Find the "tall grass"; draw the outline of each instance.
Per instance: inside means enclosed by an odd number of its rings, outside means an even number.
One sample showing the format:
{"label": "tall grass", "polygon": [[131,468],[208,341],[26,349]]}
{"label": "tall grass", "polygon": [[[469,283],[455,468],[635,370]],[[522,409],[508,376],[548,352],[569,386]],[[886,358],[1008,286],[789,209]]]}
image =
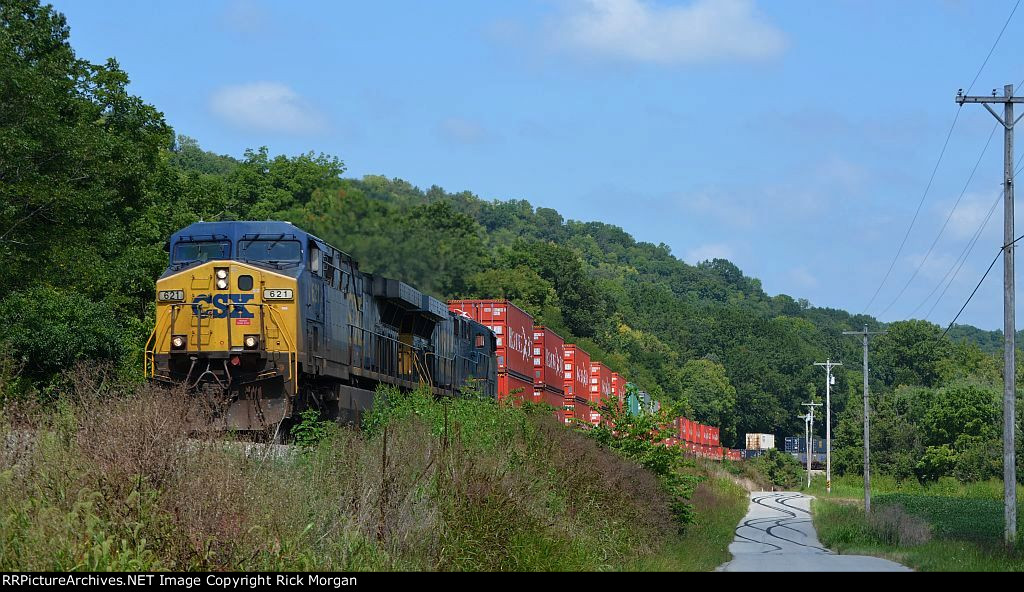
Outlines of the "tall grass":
{"label": "tall grass", "polygon": [[[866,518],[861,507],[837,501],[818,499],[813,502],[813,521],[821,541],[831,549],[847,554],[864,554],[884,557],[904,564],[920,571],[1024,571],[1024,554],[1020,551],[1008,551],[995,541],[966,540],[958,535],[958,531],[950,532],[940,522],[934,523],[913,514],[901,505],[883,502],[873,509],[872,518]],[[918,495],[917,500],[934,500],[939,498]]]}
{"label": "tall grass", "polygon": [[0,421],[0,570],[618,570],[656,553],[677,535],[669,499],[653,474],[599,446],[591,439],[564,428],[547,415],[477,400],[436,401],[426,394],[389,392],[361,431],[324,424],[304,450],[282,457],[246,453],[243,447],[188,435],[189,420],[198,412],[183,393],[121,385],[107,373],[85,370],[73,377],[57,405],[45,408],[7,403]]}
{"label": "tall grass", "polygon": [[[1003,484],[1001,480],[991,480],[963,483],[952,477],[942,477],[938,481],[924,484],[914,479],[897,480],[888,475],[874,473],[871,477],[871,486],[873,495],[896,493],[914,495],[1003,500]],[[863,499],[863,477],[855,475],[835,476],[832,481],[832,493],[826,493],[826,484],[824,476],[819,475],[814,477],[810,489],[804,484],[803,491],[821,497]],[[1018,484],[1018,499],[1024,493],[1024,489]]]}

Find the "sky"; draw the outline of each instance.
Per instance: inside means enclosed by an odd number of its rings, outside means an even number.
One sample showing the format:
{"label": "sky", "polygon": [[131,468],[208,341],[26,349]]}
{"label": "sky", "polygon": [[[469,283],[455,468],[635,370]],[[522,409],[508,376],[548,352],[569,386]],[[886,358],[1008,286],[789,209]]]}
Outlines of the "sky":
{"label": "sky", "polygon": [[[829,0],[714,0],[316,1],[227,0],[217,1],[57,0],[53,5],[67,17],[78,56],[97,62],[114,56],[132,79],[130,90],[162,111],[177,133],[195,137],[206,150],[240,157],[246,149],[267,146],[273,155],[322,152],[342,158],[351,177],[375,174],[401,178],[419,186],[471,191],[485,199],[525,199],[535,206],[555,208],[567,218],[616,224],[641,241],[665,244],[688,264],[723,256],[760,281],[767,293],[806,298],[814,305],[872,314],[887,322],[920,317],[944,326],[953,319],[999,250],[1003,206],[997,206],[962,265],[956,263],[1000,196],[1004,133],[981,105],[956,106],[958,88],[979,96],[1024,81],[1024,7],[1015,12],[989,59],[985,59],[1018,0]],[[997,263],[958,321],[987,329],[1002,328],[1001,264]],[[946,152],[938,158],[954,121]]]}

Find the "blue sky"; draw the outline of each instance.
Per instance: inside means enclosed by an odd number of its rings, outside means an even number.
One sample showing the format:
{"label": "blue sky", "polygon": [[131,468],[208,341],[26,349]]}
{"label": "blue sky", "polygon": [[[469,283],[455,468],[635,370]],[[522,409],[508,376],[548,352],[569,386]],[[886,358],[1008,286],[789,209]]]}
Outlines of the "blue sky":
{"label": "blue sky", "polygon": [[[68,18],[76,51],[93,62],[115,56],[132,78],[132,90],[163,111],[178,133],[196,137],[207,150],[239,156],[246,148],[267,145],[273,153],[324,152],[342,157],[350,175],[379,174],[494,199],[516,198],[559,210],[565,217],[617,224],[641,240],[666,244],[687,263],[723,255],[763,282],[766,291],[806,298],[814,304],[862,312],[886,272],[919,202],[956,111],[955,92],[970,85],[1016,0],[831,0],[658,0],[395,1],[391,2],[228,0],[217,2],[61,1],[53,3]],[[924,299],[950,269],[1000,193],[1003,131],[997,131],[971,183],[966,182],[993,128],[994,119],[978,104],[963,107],[945,155],[907,244],[869,312],[889,321],[924,317],[933,305]],[[943,325],[953,318],[998,249],[1002,230],[1000,205],[958,275],[927,319]],[[972,90],[977,95],[1024,79],[1024,7],[1014,17]],[[1001,327],[1001,265],[997,265],[960,320],[988,329]],[[964,196],[928,259],[924,257],[962,191]],[[923,260],[920,270],[900,298],[895,298]]]}

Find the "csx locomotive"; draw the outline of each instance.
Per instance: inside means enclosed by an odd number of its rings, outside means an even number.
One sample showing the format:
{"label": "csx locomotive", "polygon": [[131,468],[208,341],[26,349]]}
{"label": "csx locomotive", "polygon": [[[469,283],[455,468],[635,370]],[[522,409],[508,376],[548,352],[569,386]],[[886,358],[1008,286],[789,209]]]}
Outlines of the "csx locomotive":
{"label": "csx locomotive", "polygon": [[466,316],[450,313],[444,303],[402,282],[359,270],[356,260],[321,239],[284,221],[197,222],[173,234],[167,245],[170,256],[169,266],[156,283],[156,323],[146,347],[145,370],[149,379],[168,384],[181,384],[209,405],[206,425],[219,429],[277,434],[281,426],[310,406],[342,422],[356,422],[372,406],[376,385],[385,384],[409,390],[425,384],[436,396],[457,395],[469,389],[490,397],[496,396],[495,333]]}

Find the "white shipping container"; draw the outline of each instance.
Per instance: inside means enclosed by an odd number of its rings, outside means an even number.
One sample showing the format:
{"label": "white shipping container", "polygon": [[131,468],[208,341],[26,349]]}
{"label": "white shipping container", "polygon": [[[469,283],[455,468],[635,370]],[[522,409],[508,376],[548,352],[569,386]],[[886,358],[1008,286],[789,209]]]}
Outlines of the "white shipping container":
{"label": "white shipping container", "polygon": [[775,449],[775,438],[774,434],[747,433],[746,436],[746,449],[751,450],[760,450]]}

